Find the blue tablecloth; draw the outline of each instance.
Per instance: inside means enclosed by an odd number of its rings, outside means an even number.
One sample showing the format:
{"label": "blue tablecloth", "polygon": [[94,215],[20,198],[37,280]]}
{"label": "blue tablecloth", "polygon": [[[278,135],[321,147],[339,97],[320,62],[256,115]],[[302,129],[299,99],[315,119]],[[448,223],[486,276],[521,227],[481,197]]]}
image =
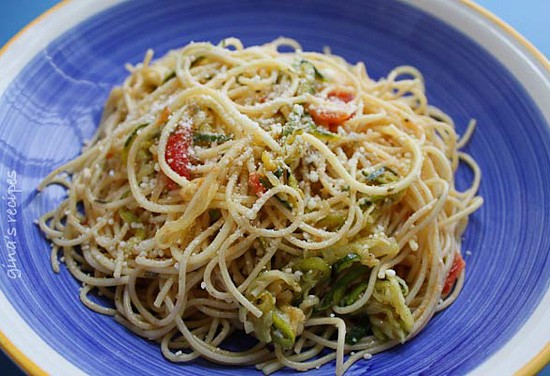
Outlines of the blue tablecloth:
{"label": "blue tablecloth", "polygon": [[[507,22],[528,39],[544,54],[548,57],[550,56],[550,27],[548,21],[548,15],[550,15],[550,0],[477,0],[477,3],[483,6]],[[0,5],[0,45],[4,44],[16,33],[32,20],[60,1],[56,0],[29,0],[7,1],[1,0]],[[7,376],[22,376],[23,374],[11,360],[0,351],[0,374]],[[550,364],[541,372],[539,376],[550,376]]]}

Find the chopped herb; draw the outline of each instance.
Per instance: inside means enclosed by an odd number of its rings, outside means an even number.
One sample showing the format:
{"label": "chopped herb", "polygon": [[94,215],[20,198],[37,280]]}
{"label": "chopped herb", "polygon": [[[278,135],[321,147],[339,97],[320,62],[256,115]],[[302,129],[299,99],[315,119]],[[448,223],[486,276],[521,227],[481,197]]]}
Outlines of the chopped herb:
{"label": "chopped herb", "polygon": [[287,209],[291,211],[292,211],[292,205],[286,200],[285,200],[278,196],[280,195],[275,195],[274,197]]}
{"label": "chopped herb", "polygon": [[126,222],[129,223],[133,223],[140,222],[140,218],[136,215],[130,211],[126,209],[120,209],[119,212],[120,217]]}
{"label": "chopped herb", "polygon": [[358,323],[347,330],[345,341],[348,345],[353,345],[359,342],[363,338],[368,335],[372,334],[371,325],[370,320],[369,322],[368,316],[364,316],[360,318]]}
{"label": "chopped herb", "polygon": [[379,185],[391,183],[396,181],[399,175],[393,170],[385,166],[383,166],[373,172],[368,173],[363,170],[362,173],[366,178],[367,182],[373,183]]}
{"label": "chopped herb", "polygon": [[315,129],[315,124],[310,115],[303,113],[303,109],[301,106],[295,107],[289,115],[288,119],[283,128],[282,136],[285,137],[293,135],[298,135],[304,132],[304,130]]}
{"label": "chopped herb", "polygon": [[274,174],[277,178],[281,178],[283,175],[285,171],[282,167],[278,167],[274,172]]}
{"label": "chopped herb", "polygon": [[232,139],[232,137],[221,134],[199,133],[195,132],[193,135],[193,140],[194,144],[201,146],[209,145],[210,144],[215,142],[220,143],[222,143]]}

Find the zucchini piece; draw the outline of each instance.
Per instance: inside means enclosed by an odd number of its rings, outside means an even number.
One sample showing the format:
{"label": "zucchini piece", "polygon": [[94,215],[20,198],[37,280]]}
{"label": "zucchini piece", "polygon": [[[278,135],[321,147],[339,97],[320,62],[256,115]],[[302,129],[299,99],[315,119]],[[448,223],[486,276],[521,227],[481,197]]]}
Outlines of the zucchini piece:
{"label": "zucchini piece", "polygon": [[233,139],[229,136],[223,135],[224,134],[219,134],[201,133],[195,132],[193,135],[193,143],[200,146],[207,146],[212,143],[216,142],[219,143],[223,143],[227,141]]}
{"label": "zucchini piece", "polygon": [[282,348],[287,349],[291,348],[294,344],[295,340],[295,334],[290,325],[287,321],[285,315],[281,313],[277,310],[274,310],[272,316],[273,321],[273,325],[272,336],[273,342],[281,346]]}
{"label": "zucchini piece", "polygon": [[315,127],[310,133],[317,138],[322,141],[327,142],[334,141],[340,139],[340,136],[337,134],[318,127]]}
{"label": "zucchini piece", "polygon": [[356,253],[348,253],[348,254],[341,258],[337,261],[335,263],[333,266],[333,271],[335,275],[339,274],[344,270],[349,267],[355,262],[360,260],[360,256]]}
{"label": "zucchini piece", "polygon": [[372,330],[370,321],[368,316],[363,316],[357,324],[348,329],[346,334],[345,341],[348,345],[353,345],[357,343],[364,337],[372,334]]}
{"label": "zucchini piece", "polygon": [[140,218],[136,215],[130,211],[126,209],[120,209],[119,211],[119,215],[125,222],[130,223],[134,223],[141,222]]}
{"label": "zucchini piece", "polygon": [[386,166],[383,166],[371,173],[366,173],[363,169],[362,173],[366,178],[367,182],[379,185],[383,185],[397,181],[399,176],[398,173]]}
{"label": "zucchini piece", "polygon": [[125,142],[124,145],[124,150],[126,150],[126,154],[128,152],[130,147],[134,140],[137,135],[138,131],[143,128],[150,124],[149,123],[145,123],[137,126],[128,137]]}

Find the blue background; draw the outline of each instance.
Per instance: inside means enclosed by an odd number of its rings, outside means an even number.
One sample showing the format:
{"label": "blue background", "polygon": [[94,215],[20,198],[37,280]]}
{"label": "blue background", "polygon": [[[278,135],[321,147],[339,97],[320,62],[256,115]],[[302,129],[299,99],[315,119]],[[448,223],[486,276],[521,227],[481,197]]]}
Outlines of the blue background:
{"label": "blue background", "polygon": [[[550,28],[547,22],[547,16],[550,12],[550,1],[546,0],[478,0],[477,3],[485,7],[509,23],[541,50],[546,56],[550,56]],[[15,33],[40,14],[58,2],[53,0],[22,0],[16,1],[0,0],[0,45],[6,43]],[[0,374],[5,375],[22,375],[21,371],[0,351]],[[550,365],[540,375],[550,376]]]}

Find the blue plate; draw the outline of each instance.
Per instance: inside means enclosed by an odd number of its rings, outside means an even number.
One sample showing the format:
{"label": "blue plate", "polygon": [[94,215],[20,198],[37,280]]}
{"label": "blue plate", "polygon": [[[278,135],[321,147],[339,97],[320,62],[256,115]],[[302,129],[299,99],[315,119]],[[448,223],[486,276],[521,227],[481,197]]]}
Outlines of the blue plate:
{"label": "blue plate", "polygon": [[[550,199],[550,136],[549,119],[550,77],[544,61],[537,60],[524,45],[464,3],[431,0],[419,5],[387,0],[349,1],[344,6],[333,1],[210,1],[190,2],[141,0],[129,2],[110,1],[100,5],[93,1],[71,2],[36,24],[0,58],[5,71],[0,78],[0,230],[2,236],[0,282],[0,342],[29,372],[40,373],[40,369],[55,374],[247,375],[259,373],[253,368],[223,367],[201,360],[188,364],[172,364],[162,357],[158,345],[135,336],[109,318],[89,311],[78,300],[79,285],[63,267],[59,276],[52,272],[49,259],[50,247],[32,222],[61,199],[63,191],[54,187],[37,196],[35,187],[48,172],[79,154],[83,141],[93,135],[109,90],[127,75],[123,64],[140,62],[147,48],[154,48],[157,56],[191,41],[217,41],[228,36],[240,37],[246,45],[261,44],[282,35],[297,39],[306,50],[320,51],[327,45],[350,62],[364,61],[371,76],[379,78],[398,65],[414,65],[425,75],[429,101],[454,117],[460,134],[471,117],[478,120],[478,128],[467,150],[478,162],[483,172],[481,190],[486,203],[473,215],[464,237],[463,250],[467,264],[465,288],[453,306],[436,315],[426,328],[410,342],[356,364],[348,371],[348,375],[453,374],[501,370],[507,373],[520,368],[543,348],[550,338],[550,325],[541,320],[550,313]],[[470,172],[460,169],[457,179],[458,188],[468,185]],[[333,363],[307,374],[326,375],[335,373]],[[288,375],[296,373],[285,369],[277,374]]]}

